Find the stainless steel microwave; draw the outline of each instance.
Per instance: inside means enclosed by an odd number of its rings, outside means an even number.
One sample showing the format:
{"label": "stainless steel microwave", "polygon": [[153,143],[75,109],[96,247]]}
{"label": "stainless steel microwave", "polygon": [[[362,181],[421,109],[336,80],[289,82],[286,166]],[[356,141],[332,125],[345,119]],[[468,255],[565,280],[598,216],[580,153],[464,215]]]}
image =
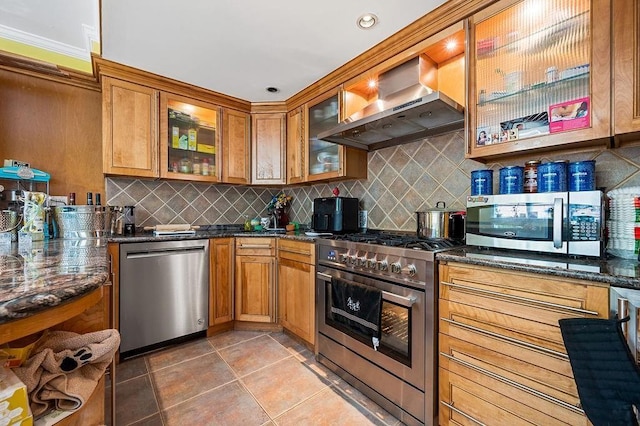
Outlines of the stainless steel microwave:
{"label": "stainless steel microwave", "polygon": [[604,248],[604,197],[601,191],[490,195],[468,196],[467,201],[466,232],[466,243],[475,246],[512,249],[551,253],[588,256],[601,256]]}

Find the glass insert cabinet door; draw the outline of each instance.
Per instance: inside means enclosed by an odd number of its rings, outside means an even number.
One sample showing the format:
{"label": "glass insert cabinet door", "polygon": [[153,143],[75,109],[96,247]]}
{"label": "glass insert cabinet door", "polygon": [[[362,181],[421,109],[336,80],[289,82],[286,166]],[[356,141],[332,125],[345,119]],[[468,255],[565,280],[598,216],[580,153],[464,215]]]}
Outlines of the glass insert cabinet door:
{"label": "glass insert cabinet door", "polygon": [[527,139],[551,137],[573,131],[592,128],[593,122],[594,70],[592,66],[595,44],[592,18],[595,13],[591,6],[600,3],[587,0],[523,0],[497,3],[494,13],[476,19],[472,26],[471,36],[474,59],[470,72],[473,80],[472,93],[474,111],[471,129],[471,151],[502,144],[506,150]]}
{"label": "glass insert cabinet door", "polygon": [[308,126],[309,144],[308,171],[309,175],[322,175],[326,173],[334,173],[340,171],[341,151],[339,145],[333,143],[318,139],[316,135],[337,125],[339,120],[338,94],[336,94],[308,106]]}
{"label": "glass insert cabinet door", "polygon": [[218,133],[220,112],[218,106],[206,104],[194,100],[162,93],[161,98],[161,134],[165,135],[161,147],[161,176],[176,179],[211,181],[216,182],[219,178],[219,166],[218,155],[220,151],[219,132]]}

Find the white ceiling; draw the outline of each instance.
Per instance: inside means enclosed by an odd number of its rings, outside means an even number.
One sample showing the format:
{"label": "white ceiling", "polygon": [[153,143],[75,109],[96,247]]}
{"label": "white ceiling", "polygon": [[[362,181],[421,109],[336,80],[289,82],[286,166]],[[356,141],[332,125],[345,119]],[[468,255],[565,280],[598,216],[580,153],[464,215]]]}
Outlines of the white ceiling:
{"label": "white ceiling", "polygon": [[[300,91],[445,2],[445,0],[325,0],[319,3],[297,0],[102,0],[102,54],[104,58],[252,102],[283,101]],[[357,18],[368,11],[379,16],[379,24],[371,30],[361,30],[356,27]],[[269,85],[280,89],[279,93],[270,93],[265,90]],[[12,0],[30,3],[37,0]]]}

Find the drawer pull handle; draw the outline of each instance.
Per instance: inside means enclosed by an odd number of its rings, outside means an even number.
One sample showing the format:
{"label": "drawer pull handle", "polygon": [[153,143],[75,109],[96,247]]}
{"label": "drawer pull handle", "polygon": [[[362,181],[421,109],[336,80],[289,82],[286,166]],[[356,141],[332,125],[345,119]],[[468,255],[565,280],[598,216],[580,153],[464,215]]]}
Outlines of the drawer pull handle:
{"label": "drawer pull handle", "polygon": [[271,245],[251,244],[240,244],[240,249],[271,249]]}
{"label": "drawer pull handle", "polygon": [[538,351],[567,360],[569,359],[567,354],[523,341],[486,330],[450,319],[441,317],[441,320],[460,327],[482,334],[512,343],[521,346]]}
{"label": "drawer pull handle", "polygon": [[452,361],[467,367],[504,383],[529,393],[555,404],[571,410],[579,414],[583,415],[585,414],[583,410],[573,405],[561,400],[539,391],[505,377],[497,374],[466,361],[454,357],[444,352],[440,352],[440,355]]}
{"label": "drawer pull handle", "polygon": [[451,404],[449,404],[443,401],[440,403],[449,409],[461,415],[471,421],[479,425],[484,426],[486,425],[473,417],[458,409]]}
{"label": "drawer pull handle", "polygon": [[279,251],[281,253],[289,253],[302,255],[306,256],[310,256],[312,254],[308,251],[301,250],[285,249],[280,248]]}
{"label": "drawer pull handle", "polygon": [[586,315],[599,316],[598,312],[563,305],[516,296],[506,294],[494,291],[484,289],[480,289],[448,282],[442,281],[441,284],[450,287],[488,295],[500,297],[506,299],[528,303],[557,309],[566,310]]}

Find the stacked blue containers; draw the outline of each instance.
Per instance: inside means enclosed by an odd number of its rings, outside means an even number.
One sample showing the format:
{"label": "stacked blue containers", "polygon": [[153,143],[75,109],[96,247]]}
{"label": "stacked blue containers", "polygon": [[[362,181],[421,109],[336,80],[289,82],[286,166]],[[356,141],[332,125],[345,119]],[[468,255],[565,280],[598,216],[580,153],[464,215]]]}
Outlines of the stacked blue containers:
{"label": "stacked blue containers", "polygon": [[500,194],[518,194],[523,192],[524,176],[524,168],[520,166],[508,166],[500,169],[500,179],[499,186]]}

